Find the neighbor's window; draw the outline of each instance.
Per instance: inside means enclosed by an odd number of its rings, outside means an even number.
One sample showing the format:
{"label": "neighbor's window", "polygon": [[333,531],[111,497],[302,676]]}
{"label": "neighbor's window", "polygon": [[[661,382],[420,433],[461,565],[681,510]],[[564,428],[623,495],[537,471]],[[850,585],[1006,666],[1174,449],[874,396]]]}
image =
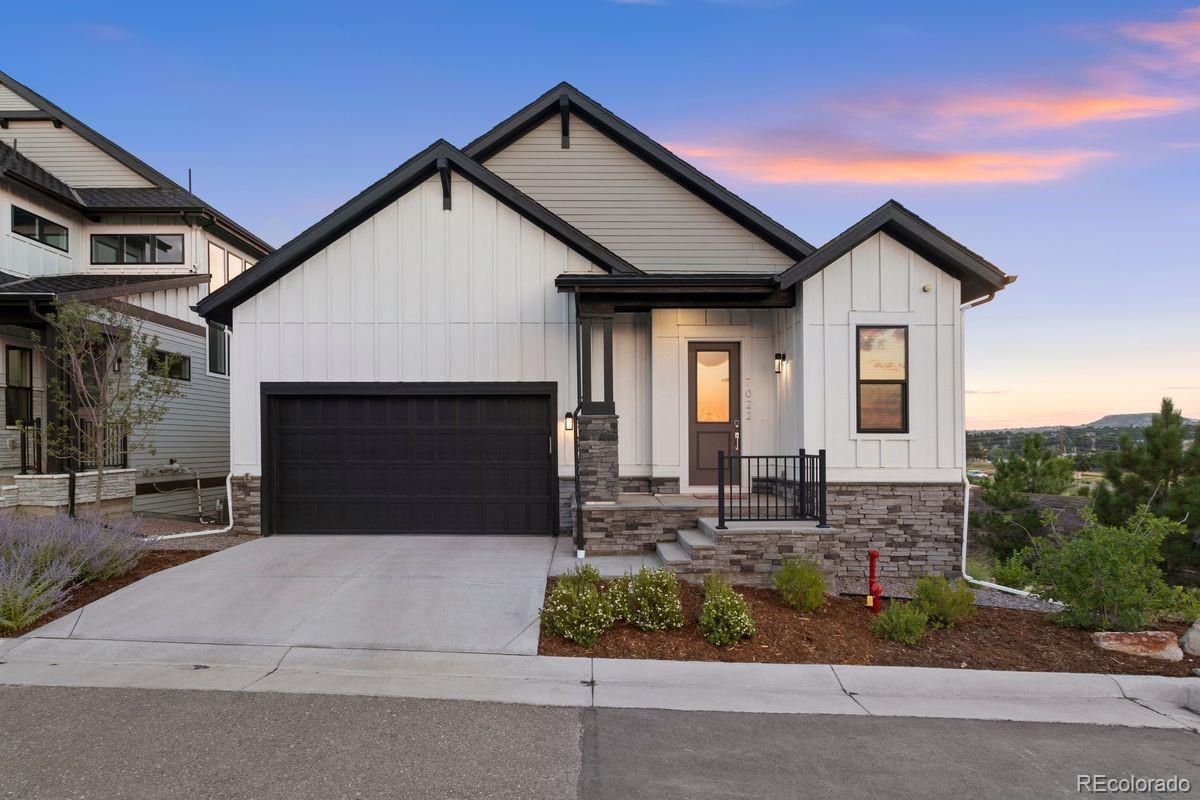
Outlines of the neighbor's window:
{"label": "neighbor's window", "polygon": [[113,264],[184,264],[183,234],[94,234],[91,238],[91,263],[96,265]]}
{"label": "neighbor's window", "polygon": [[210,291],[214,291],[224,285],[227,281],[228,277],[226,265],[226,250],[209,241],[208,246],[208,271],[210,275]]}
{"label": "neighbor's window", "polygon": [[229,362],[231,335],[229,327],[216,323],[208,322],[208,371],[214,374],[229,375]]}
{"label": "neighbor's window", "polygon": [[147,370],[161,374],[165,364],[166,370],[166,377],[186,381],[191,381],[191,361],[189,357],[178,354],[160,350],[156,350],[147,358]]}
{"label": "neighbor's window", "polygon": [[13,205],[11,221],[13,233],[26,237],[64,252],[68,252],[68,230],[65,226]]}
{"label": "neighbor's window", "polygon": [[908,433],[908,366],[907,327],[859,326],[857,330],[857,390],[858,432],[863,433]]}
{"label": "neighbor's window", "polygon": [[27,348],[9,346],[6,350],[6,378],[5,401],[6,425],[32,424],[33,419],[32,376],[32,351]]}

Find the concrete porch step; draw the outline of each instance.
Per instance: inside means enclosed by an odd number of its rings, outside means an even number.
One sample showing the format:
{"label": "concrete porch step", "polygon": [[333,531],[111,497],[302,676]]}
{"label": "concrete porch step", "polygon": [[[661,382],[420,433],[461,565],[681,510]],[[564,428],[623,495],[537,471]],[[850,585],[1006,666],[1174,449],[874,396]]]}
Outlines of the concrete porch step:
{"label": "concrete porch step", "polygon": [[679,565],[691,563],[692,558],[690,552],[686,550],[677,542],[658,542],[656,545],[656,553],[661,562],[669,568],[673,565]]}
{"label": "concrete porch step", "polygon": [[717,517],[703,517],[698,520],[699,531],[704,534],[715,539],[718,535],[725,536],[741,534],[747,534],[812,531],[816,533],[830,529],[821,529],[818,522],[805,520],[771,521],[727,521],[725,530],[717,530]]}
{"label": "concrete porch step", "polygon": [[695,558],[698,551],[710,551],[715,549],[715,541],[711,535],[698,529],[678,530],[678,542],[690,558]]}

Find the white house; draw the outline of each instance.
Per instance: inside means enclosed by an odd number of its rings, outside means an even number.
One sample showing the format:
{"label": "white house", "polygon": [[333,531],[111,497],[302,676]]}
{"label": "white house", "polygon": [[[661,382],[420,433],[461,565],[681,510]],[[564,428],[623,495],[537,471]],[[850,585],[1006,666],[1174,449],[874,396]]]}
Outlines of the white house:
{"label": "white house", "polygon": [[44,447],[46,425],[57,412],[47,400],[48,369],[33,340],[51,335],[45,319],[57,300],[71,298],[108,305],[158,339],[162,350],[179,355],[176,377],[184,395],[172,401],[165,418],[151,434],[155,452],[112,450],[105,459],[109,467],[133,470],[115,484],[136,493],[132,506],[138,511],[196,516],[202,504],[205,516],[215,516],[224,497],[228,470],[228,339],[225,329],[208,327],[190,308],[216,286],[247,269],[271,250],[269,245],[185,189],[25,85],[0,72],[0,349],[0,380],[5,386],[3,408],[5,426],[0,434],[0,506],[54,506],[63,493],[36,492],[35,501],[11,489],[19,484],[43,488],[66,483],[51,477],[87,464],[68,464]]}
{"label": "white house", "polygon": [[560,84],[461,150],[439,140],[196,306],[202,317],[233,328],[231,423],[236,524],[262,533],[557,533],[573,530],[578,545],[594,552],[656,551],[678,573],[718,569],[760,577],[787,553],[809,553],[846,574],[858,569],[871,545],[882,551],[885,573],[955,570],[964,482],[962,311],[1001,290],[1012,278],[891,200],[821,248],[815,248],[569,85]]}

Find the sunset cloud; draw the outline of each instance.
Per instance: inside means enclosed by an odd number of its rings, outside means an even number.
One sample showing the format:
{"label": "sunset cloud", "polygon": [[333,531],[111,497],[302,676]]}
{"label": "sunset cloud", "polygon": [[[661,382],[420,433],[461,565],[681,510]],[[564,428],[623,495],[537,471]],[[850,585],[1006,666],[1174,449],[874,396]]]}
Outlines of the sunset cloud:
{"label": "sunset cloud", "polygon": [[1200,6],[1184,10],[1174,19],[1163,21],[1140,21],[1124,24],[1118,28],[1118,32],[1132,41],[1155,48],[1164,56],[1156,61],[1146,61],[1147,66],[1162,68],[1177,67],[1200,67]]}
{"label": "sunset cloud", "polygon": [[754,182],[771,183],[936,184],[973,184],[1038,182],[1062,178],[1094,160],[1110,154],[1084,150],[1028,151],[983,150],[956,152],[936,152],[898,149],[864,144],[838,148],[782,149],[768,142],[759,146],[736,145],[720,146],[676,144],[670,148],[682,156],[703,162],[716,169]]}
{"label": "sunset cloud", "polygon": [[1141,94],[1129,92],[1107,92],[1095,90],[1030,90],[1021,92],[963,94],[949,98],[934,104],[933,113],[948,124],[960,126],[981,123],[999,127],[1009,130],[1066,127],[1095,122],[1132,120],[1176,113],[1197,107],[1194,99],[1162,94]]}

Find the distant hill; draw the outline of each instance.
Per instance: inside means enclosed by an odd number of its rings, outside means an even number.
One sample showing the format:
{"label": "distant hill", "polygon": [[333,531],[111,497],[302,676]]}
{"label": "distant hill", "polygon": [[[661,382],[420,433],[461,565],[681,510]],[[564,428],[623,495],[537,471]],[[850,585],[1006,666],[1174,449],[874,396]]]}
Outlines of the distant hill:
{"label": "distant hill", "polygon": [[[1046,438],[1049,446],[1066,454],[1084,453],[1117,449],[1121,436],[1130,436],[1134,442],[1142,441],[1144,429],[1149,426],[1154,412],[1107,415],[1093,422],[1076,426],[1047,426],[966,431],[969,451],[988,451],[997,447],[1010,451],[1019,449],[1024,436],[1033,433],[1042,433]],[[1189,438],[1196,435],[1198,424],[1196,420],[1185,419]]]}
{"label": "distant hill", "polygon": [[[1149,425],[1154,414],[1153,412],[1144,413],[1111,414],[1080,427],[1105,428],[1144,428]],[[1197,420],[1185,419],[1186,424],[1195,424]]]}

